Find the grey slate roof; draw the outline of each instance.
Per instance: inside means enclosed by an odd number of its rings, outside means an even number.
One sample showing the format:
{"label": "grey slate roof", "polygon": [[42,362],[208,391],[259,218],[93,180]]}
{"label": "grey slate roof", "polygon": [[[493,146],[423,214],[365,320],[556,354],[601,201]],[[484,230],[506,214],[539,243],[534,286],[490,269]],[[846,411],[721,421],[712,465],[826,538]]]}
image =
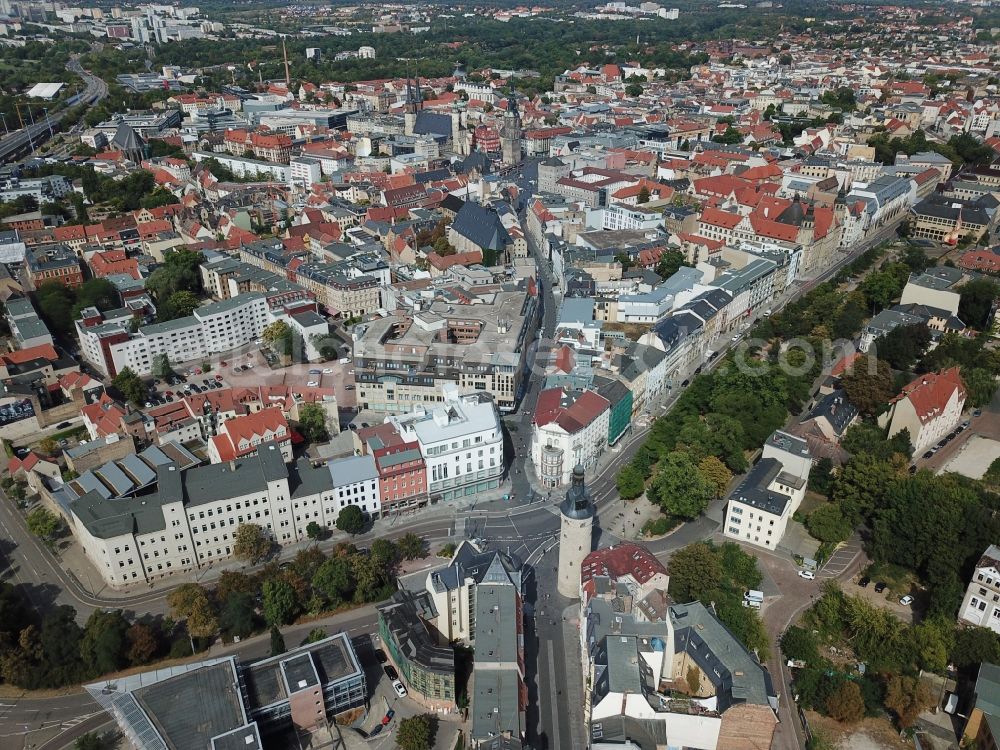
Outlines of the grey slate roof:
{"label": "grey slate roof", "polygon": [[457,213],[451,227],[456,232],[467,239],[473,244],[483,249],[491,249],[495,251],[502,251],[508,244],[512,243],[512,239],[502,224],[496,212],[490,208],[484,207],[476,203],[466,202]]}

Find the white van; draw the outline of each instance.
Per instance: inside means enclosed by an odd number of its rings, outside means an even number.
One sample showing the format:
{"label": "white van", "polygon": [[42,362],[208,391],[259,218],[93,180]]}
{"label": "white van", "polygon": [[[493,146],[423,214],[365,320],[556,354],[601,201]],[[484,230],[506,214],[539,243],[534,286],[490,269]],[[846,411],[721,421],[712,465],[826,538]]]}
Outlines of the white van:
{"label": "white van", "polygon": [[750,608],[758,610],[760,609],[764,600],[764,595],[762,591],[754,590],[749,590],[744,593],[743,604],[744,607]]}

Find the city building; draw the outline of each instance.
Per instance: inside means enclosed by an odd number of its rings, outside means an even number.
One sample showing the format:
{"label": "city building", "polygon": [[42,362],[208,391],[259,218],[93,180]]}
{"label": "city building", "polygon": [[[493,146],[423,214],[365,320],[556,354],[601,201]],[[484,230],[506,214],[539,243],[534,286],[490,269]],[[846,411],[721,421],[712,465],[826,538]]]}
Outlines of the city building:
{"label": "city building", "polygon": [[501,412],[508,413],[514,410],[525,375],[525,359],[529,345],[537,332],[537,300],[533,293],[513,290],[492,291],[488,289],[475,293],[476,304],[461,304],[459,299],[418,302],[419,308],[412,311],[398,310],[354,327],[354,361],[359,405],[366,409],[389,414],[401,414],[420,404],[430,408],[442,401],[442,388],[449,383],[465,393],[482,392],[491,396]]}
{"label": "city building", "polygon": [[661,563],[642,546],[625,543],[587,555],[580,570],[583,596],[580,641],[585,673],[584,715],[592,748],[628,747],[637,750],[654,750],[665,747],[698,748],[702,750],[735,750],[770,747],[777,722],[778,697],[768,672],[718,619],[712,610],[699,602],[680,604],[671,602],[667,594],[667,572]]}
{"label": "city building", "polygon": [[941,440],[961,422],[967,393],[957,366],[938,373],[928,373],[913,380],[891,401],[889,410],[879,417],[879,425],[884,428],[888,427],[888,434],[890,438],[904,430],[908,432],[915,454],[920,454]]}
{"label": "city building", "polygon": [[218,433],[208,440],[208,455],[211,463],[220,463],[256,454],[258,447],[265,443],[274,443],[279,446],[284,460],[288,462],[292,460],[292,436],[286,419],[281,409],[274,407],[223,421],[218,429]]}
{"label": "city building", "polygon": [[442,389],[442,402],[431,408],[418,404],[411,413],[388,418],[404,441],[417,443],[426,465],[427,491],[431,502],[452,500],[497,488],[504,471],[503,433],[496,407],[489,397],[479,394],[459,395],[454,385]]}
{"label": "city building", "polygon": [[958,612],[959,622],[986,628],[1000,634],[1000,547],[991,544],[977,562]]}
{"label": "city building", "polygon": [[378,513],[377,476],[356,482],[352,467],[336,462],[315,469],[306,460],[287,466],[278,445],[270,443],[259,446],[257,455],[183,470],[172,457],[162,451],[150,460],[129,469],[149,478],[140,493],[131,480],[118,487],[105,482],[67,481],[66,488],[54,493],[54,508],[66,518],[82,549],[109,587],[118,589],[137,582],[151,581],[209,565],[232,555],[233,540],[240,523],[258,524],[276,543],[286,544],[307,539],[307,526],[314,522],[325,528],[334,529],[340,510],[348,504],[357,504],[370,513]]}
{"label": "city building", "polygon": [[83,284],[83,271],[79,258],[70,247],[60,245],[50,245],[43,247],[29,248],[25,255],[25,269],[29,288],[36,289],[43,284],[50,282],[56,282],[70,288],[77,288]]}
{"label": "city building", "polygon": [[456,709],[456,670],[454,650],[447,642],[440,643],[430,623],[439,616],[427,591],[415,593],[404,588],[393,593],[388,602],[377,607],[379,635],[408,692],[408,697],[427,708],[439,711],[452,711]]}
{"label": "city building", "polygon": [[326,723],[339,714],[364,704],[368,696],[365,675],[347,633],[340,633],[248,665],[233,656],[204,660],[119,677],[84,686],[91,697],[115,720],[130,745],[147,750],[181,748],[220,750],[264,750],[264,738],[280,743],[283,732],[312,732],[317,740],[333,741]]}
{"label": "city building", "polygon": [[963,732],[962,744],[967,747],[971,747],[983,750],[994,750],[1000,746],[1000,690],[1000,666],[984,661],[980,666],[971,697],[971,710],[967,710],[967,718]]}
{"label": "city building", "polygon": [[132,333],[133,319],[131,314],[111,319],[94,308],[84,309],[75,324],[84,360],[110,378],[126,367],[140,375],[150,375],[158,357],[165,355],[171,364],[179,364],[230,351],[257,340],[269,324],[281,318],[300,334],[300,340],[309,341],[313,334],[326,332],[325,321],[310,318],[300,320],[296,313],[316,311],[316,303],[306,291],[272,293],[250,292],[200,306],[189,316],[165,322],[141,325]]}
{"label": "city building", "polygon": [[[593,470],[607,447],[610,433],[611,405],[609,399],[594,391],[571,392],[558,387],[539,392],[532,421],[531,455],[536,475],[543,486],[555,488],[568,484],[575,466]],[[620,428],[619,419],[615,424]]]}
{"label": "city building", "polygon": [[807,441],[781,431],[774,431],[764,445],[761,457],[730,495],[723,526],[725,536],[772,550],[778,546],[784,534],[789,520],[794,514],[805,495],[812,459]]}

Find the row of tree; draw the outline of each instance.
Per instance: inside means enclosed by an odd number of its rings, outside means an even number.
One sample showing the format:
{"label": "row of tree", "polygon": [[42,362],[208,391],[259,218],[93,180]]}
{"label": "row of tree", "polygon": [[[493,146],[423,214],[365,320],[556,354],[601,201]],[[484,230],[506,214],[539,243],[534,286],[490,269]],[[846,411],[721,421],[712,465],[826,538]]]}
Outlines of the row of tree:
{"label": "row of tree", "polygon": [[[23,587],[0,581],[0,680],[24,689],[53,688],[73,684],[130,667],[146,665],[164,657],[179,658],[208,646],[215,638],[247,637],[264,629],[292,623],[300,614],[316,615],[347,605],[383,600],[393,592],[399,561],[426,555],[425,541],[409,533],[396,542],[378,539],[365,551],[348,544],[339,544],[329,556],[314,546],[301,551],[289,563],[271,563],[252,573],[224,571],[212,590],[191,582],[174,589],[167,598],[172,612],[169,618],[140,617],[130,621],[120,610],[95,610],[81,628],[74,607],[60,606],[41,616],[33,609]],[[240,550],[247,555],[258,553],[251,546]]]}

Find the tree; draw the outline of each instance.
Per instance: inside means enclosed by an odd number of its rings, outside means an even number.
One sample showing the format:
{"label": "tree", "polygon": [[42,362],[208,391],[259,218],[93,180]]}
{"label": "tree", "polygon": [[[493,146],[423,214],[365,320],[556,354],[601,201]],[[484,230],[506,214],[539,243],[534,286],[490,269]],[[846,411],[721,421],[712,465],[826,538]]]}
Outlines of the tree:
{"label": "tree", "polygon": [[980,330],[986,330],[992,323],[989,316],[994,301],[1000,291],[1000,286],[993,280],[986,278],[981,278],[970,281],[961,288],[958,316],[967,324]]}
{"label": "tree", "polygon": [[781,637],[780,644],[782,652],[790,659],[795,659],[804,661],[808,664],[814,665],[819,659],[818,643],[816,637],[811,630],[796,626],[790,626]]}
{"label": "tree", "polygon": [[263,611],[266,621],[273,626],[285,624],[289,624],[297,614],[300,608],[294,588],[284,580],[278,579],[266,580],[263,586]]}
{"label": "tree", "polygon": [[158,302],[165,302],[176,292],[184,290],[198,295],[202,290],[200,267],[204,257],[198,252],[184,249],[167,253],[164,258],[164,264],[155,270],[146,280],[146,288],[151,291]]}
{"label": "tree", "polygon": [[43,283],[37,288],[35,295],[39,311],[53,332],[66,336],[71,336],[74,324],[72,313],[76,300],[74,293],[62,284],[56,281],[48,281]]}
{"label": "tree", "polygon": [[396,743],[401,750],[425,750],[433,745],[432,736],[432,725],[431,718],[427,715],[419,715],[403,719],[398,725]]}
{"label": "tree", "polygon": [[273,346],[278,342],[285,341],[292,333],[290,326],[282,320],[278,320],[269,325],[263,330],[261,338],[269,345]]}
{"label": "tree", "polygon": [[76,739],[73,746],[75,750],[108,750],[116,745],[115,741],[107,735],[100,735],[93,732],[89,732]]}
{"label": "tree", "polygon": [[271,656],[276,656],[282,654],[286,651],[285,643],[282,635],[280,631],[276,626],[272,626],[270,632],[270,644]]}
{"label": "tree", "polygon": [[38,447],[41,452],[49,456],[54,456],[58,450],[59,446],[55,439],[51,437],[47,437],[40,440]]}
{"label": "tree", "polygon": [[913,725],[920,713],[934,705],[934,695],[929,685],[924,681],[918,678],[909,676],[893,675],[889,680],[886,686],[885,706],[896,714],[900,728],[905,729]]}
{"label": "tree", "polygon": [[626,95],[633,98],[638,97],[642,95],[644,90],[642,86],[636,83],[626,85],[625,91]]}
{"label": "tree", "polygon": [[725,494],[727,488],[733,477],[732,473],[720,459],[713,455],[709,455],[701,459],[698,464],[698,471],[704,479],[708,481],[714,489],[716,498],[721,497]]}
{"label": "tree", "polygon": [[735,128],[730,124],[722,134],[718,134],[712,137],[712,141],[723,144],[732,145],[742,143],[744,139],[743,135]]}
{"label": "tree", "polygon": [[864,415],[875,415],[895,394],[895,386],[891,368],[886,361],[879,359],[875,361],[875,370],[871,372],[871,359],[865,365],[858,361],[853,368],[842,376],[841,381],[847,396],[851,403]]}
{"label": "tree", "polygon": [[330,437],[326,421],[326,412],[320,404],[311,403],[300,406],[298,425],[303,435],[310,443],[316,443],[328,441]]}
{"label": "tree", "polygon": [[160,302],[158,313],[158,318],[160,322],[168,321],[190,316],[201,304],[199,297],[191,291],[182,289],[171,293],[167,299]]}
{"label": "tree", "polygon": [[813,466],[809,474],[808,483],[808,489],[819,494],[829,497],[832,490],[834,477],[832,472],[833,468],[832,460],[828,457],[822,457]]}
{"label": "tree", "polygon": [[163,379],[172,377],[173,370],[167,354],[163,353],[155,356],[152,362],[152,374],[157,378]]}
{"label": "tree", "polygon": [[806,526],[809,532],[814,538],[827,543],[838,543],[847,539],[851,534],[853,529],[849,521],[845,518],[839,505],[834,503],[828,503],[819,507],[808,515],[806,521]]}
{"label": "tree", "polygon": [[863,698],[860,688],[855,682],[845,681],[836,688],[826,700],[826,709],[828,714],[837,721],[844,723],[854,723],[862,719],[865,713],[865,707]]}
{"label": "tree", "polygon": [[134,666],[145,664],[151,661],[159,647],[159,643],[156,632],[150,625],[143,623],[135,623],[125,632],[127,644],[126,656],[129,663]]}
{"label": "tree", "polygon": [[50,540],[55,537],[61,527],[61,522],[60,518],[47,509],[42,507],[38,507],[28,514],[26,521],[29,531],[36,536],[44,540]]}
{"label": "tree", "polygon": [[664,279],[669,278],[675,274],[686,262],[685,256],[681,251],[675,250],[667,250],[661,256],[656,268],[656,273]]}
{"label": "tree", "polygon": [[690,520],[699,516],[705,509],[715,493],[715,488],[697,469],[689,454],[674,450],[666,456],[661,463],[660,469],[651,487],[655,499],[666,515]]}
{"label": "tree", "polygon": [[689,602],[699,599],[702,593],[718,588],[724,578],[720,561],[713,548],[707,542],[697,542],[681,549],[674,553],[669,562],[670,584],[673,598],[679,602]]}
{"label": "tree", "polygon": [[346,533],[353,535],[360,533],[363,529],[365,525],[364,513],[356,505],[346,505],[339,513],[336,523],[337,529]]}
{"label": "tree", "polygon": [[637,196],[637,204],[641,205],[649,202],[650,198],[650,191],[644,184],[640,189],[640,190]]}
{"label": "tree", "polygon": [[250,594],[242,592],[232,592],[224,601],[219,618],[219,625],[222,632],[230,637],[246,638],[254,632],[254,600]]}
{"label": "tree", "polygon": [[315,521],[311,521],[306,528],[306,533],[308,538],[315,541],[319,541],[324,536],[324,529]]}
{"label": "tree", "polygon": [[342,602],[351,598],[354,590],[354,583],[352,567],[350,559],[345,556],[338,556],[328,559],[319,566],[311,581],[312,588],[324,597],[327,602],[335,606]]}
{"label": "tree", "polygon": [[877,310],[881,310],[891,305],[896,298],[900,296],[906,280],[904,276],[901,280],[900,274],[890,269],[884,269],[869,274],[862,282],[859,288],[873,307]]}
{"label": "tree", "polygon": [[115,387],[127,399],[137,406],[142,406],[146,400],[147,390],[145,385],[140,377],[130,367],[124,367],[115,377],[112,382]]}
{"label": "tree", "polygon": [[879,358],[887,361],[895,370],[909,370],[926,349],[932,339],[930,330],[926,324],[918,323],[917,324],[897,327],[879,340],[875,342]]}
{"label": "tree", "polygon": [[995,376],[989,371],[983,368],[973,367],[975,368],[962,368],[961,377],[967,392],[967,406],[982,407],[990,403],[997,389],[997,381]]}
{"label": "tree", "polygon": [[398,540],[397,545],[398,552],[404,559],[409,560],[426,557],[427,553],[427,547],[425,541],[414,533],[408,532]]}
{"label": "tree", "polygon": [[256,563],[262,560],[271,552],[272,542],[262,527],[256,524],[248,523],[240,523],[234,536],[233,554],[237,557],[252,563]]}
{"label": "tree", "polygon": [[626,500],[630,500],[639,497],[645,490],[645,481],[641,471],[630,463],[621,470],[616,477],[616,483],[617,489],[621,497]]}
{"label": "tree", "polygon": [[215,635],[218,629],[218,623],[207,593],[204,588],[195,583],[186,583],[173,590],[168,594],[167,601],[171,609],[172,616],[176,619],[184,619],[187,623],[187,630],[192,637],[207,638]]}
{"label": "tree", "polygon": [[90,669],[92,674],[98,675],[116,671],[124,667],[128,661],[126,656],[127,646],[126,634],[130,626],[120,610],[95,610],[88,618],[80,645],[81,654],[85,663]]}

